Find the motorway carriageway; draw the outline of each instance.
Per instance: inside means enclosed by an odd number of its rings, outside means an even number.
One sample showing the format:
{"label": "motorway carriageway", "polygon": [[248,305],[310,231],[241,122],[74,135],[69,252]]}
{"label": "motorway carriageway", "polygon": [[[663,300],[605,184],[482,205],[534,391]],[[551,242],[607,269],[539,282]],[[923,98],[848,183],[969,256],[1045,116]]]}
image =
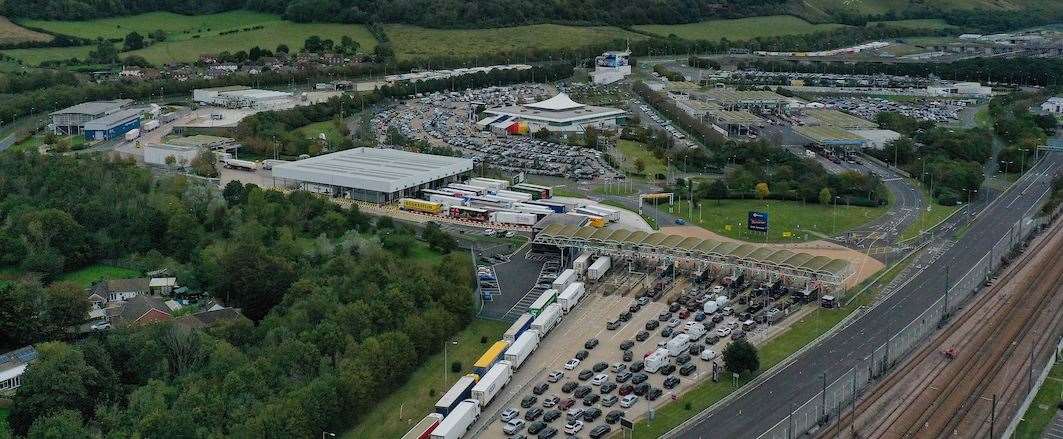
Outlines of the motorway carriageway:
{"label": "motorway carriageway", "polygon": [[983,257],[996,242],[1007,233],[1015,223],[1035,209],[1049,189],[1051,177],[1063,169],[1063,153],[1050,153],[1037,166],[1030,170],[1007,192],[1001,195],[977,218],[963,237],[938,258],[937,262],[917,274],[895,293],[859,319],[804,352],[789,365],[686,429],[672,432],[683,438],[756,438],[786,418],[793,407],[799,407],[821,391],[825,371],[827,384],[833,382],[842,374],[857,364],[864,364],[864,359],[942,296],[948,275],[953,284]]}

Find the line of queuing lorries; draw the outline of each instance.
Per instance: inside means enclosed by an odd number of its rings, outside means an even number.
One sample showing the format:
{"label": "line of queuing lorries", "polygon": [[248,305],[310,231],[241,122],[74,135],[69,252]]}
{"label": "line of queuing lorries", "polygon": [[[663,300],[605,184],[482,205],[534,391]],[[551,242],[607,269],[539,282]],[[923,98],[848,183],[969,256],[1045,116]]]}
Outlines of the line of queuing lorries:
{"label": "line of queuing lorries", "polygon": [[588,223],[595,227],[603,227],[609,222],[619,221],[619,211],[598,206],[580,206],[576,204],[559,202],[551,200],[552,188],[543,186],[524,183],[512,184],[505,180],[475,177],[464,183],[450,183],[446,187],[421,190],[421,198],[404,198],[399,200],[399,207],[404,210],[449,217],[477,222],[531,226],[547,215],[561,213],[583,216],[588,218]]}
{"label": "line of queuing lorries", "polygon": [[[585,284],[578,279],[583,270],[567,269],[555,278],[550,289],[543,292],[529,308],[528,312],[521,315],[505,332],[501,340],[497,341],[474,363],[473,372],[460,378],[437,402],[433,413],[429,414],[403,437],[403,439],[460,439],[466,434],[483,410],[511,380],[514,372],[519,369],[538,348],[543,338],[557,326],[586,296]],[[598,264],[600,269],[607,271],[609,267],[608,257],[599,257],[591,266]],[[589,254],[579,256],[586,261],[590,258]]]}

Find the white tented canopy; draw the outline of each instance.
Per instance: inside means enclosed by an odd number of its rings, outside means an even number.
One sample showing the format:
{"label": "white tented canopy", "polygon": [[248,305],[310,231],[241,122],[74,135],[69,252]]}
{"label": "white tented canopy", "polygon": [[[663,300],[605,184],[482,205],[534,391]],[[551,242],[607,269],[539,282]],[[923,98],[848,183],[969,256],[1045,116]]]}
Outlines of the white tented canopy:
{"label": "white tented canopy", "polygon": [[546,100],[535,103],[524,105],[525,107],[551,111],[561,111],[574,109],[583,107],[585,105],[573,101],[566,93],[560,93],[555,96]]}

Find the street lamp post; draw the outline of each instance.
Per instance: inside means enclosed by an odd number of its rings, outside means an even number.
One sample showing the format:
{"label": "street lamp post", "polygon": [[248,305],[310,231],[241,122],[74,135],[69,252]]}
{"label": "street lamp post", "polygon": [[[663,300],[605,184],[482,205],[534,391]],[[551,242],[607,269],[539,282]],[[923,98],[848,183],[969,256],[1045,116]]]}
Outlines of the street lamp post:
{"label": "street lamp post", "polygon": [[336,434],[334,433],[329,432],[325,431],[322,431],[322,436],[321,434],[322,439],[326,439],[328,437],[336,437]]}

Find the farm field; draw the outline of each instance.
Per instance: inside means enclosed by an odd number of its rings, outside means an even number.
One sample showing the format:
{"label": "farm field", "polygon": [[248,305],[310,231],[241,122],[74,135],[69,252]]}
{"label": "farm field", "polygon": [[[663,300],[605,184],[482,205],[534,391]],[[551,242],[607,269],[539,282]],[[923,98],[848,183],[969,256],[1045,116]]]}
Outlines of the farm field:
{"label": "farm field", "polygon": [[[286,44],[293,52],[301,49],[306,38],[313,35],[338,42],[343,36],[349,36],[359,42],[362,51],[372,50],[377,42],[364,26],[332,23],[296,23],[285,21],[274,15],[238,11],[227,13],[190,17],[164,13],[153,13],[134,16],[89,21],[69,22],[45,22],[58,33],[60,28],[75,36],[90,38],[104,36],[117,39],[134,30],[145,35],[163,24],[166,16],[181,17],[173,19],[168,28],[173,30],[167,41],[134,51],[120,53],[120,58],[138,54],[153,64],[194,61],[203,54],[248,50],[255,45],[272,51],[280,44]],[[72,47],[5,50],[4,53],[31,65],[36,65],[42,62],[75,58],[84,59],[93,49],[92,45]],[[220,32],[258,26],[262,28],[248,30],[220,36]],[[141,17],[146,17],[146,23],[138,22]],[[240,17],[247,17],[250,21],[242,22]]]}
{"label": "farm field", "polygon": [[[785,242],[815,240],[851,229],[877,218],[887,211],[887,207],[827,206],[797,202],[774,200],[755,200],[751,199],[731,200],[711,200],[700,200],[701,207],[688,210],[686,203],[677,203],[672,214],[684,218],[688,224],[699,226],[721,235],[740,240],[754,242]],[[769,231],[766,237],[763,233],[747,231],[747,219],[749,211],[766,212],[769,216]],[[658,207],[667,212],[668,205]],[[782,236],[786,232],[790,232],[791,236]]]}
{"label": "farm field", "polygon": [[[389,396],[378,403],[372,411],[364,415],[357,426],[342,436],[345,439],[395,438],[400,437],[432,410],[435,403],[461,376],[468,373],[477,359],[494,341],[499,340],[510,324],[506,322],[479,319],[472,322],[462,331],[455,335],[452,339],[457,342],[448,346],[446,362],[442,352],[430,357],[415,371],[406,382]],[[454,373],[450,368],[452,362],[461,362],[462,372]],[[486,337],[487,344],[481,343],[481,337]],[[444,372],[447,378],[444,383]]]}
{"label": "farm field", "polygon": [[6,18],[0,16],[0,44],[14,44],[28,42],[44,42],[51,41],[53,37],[47,34],[30,30],[22,27],[12,22]]}
{"label": "farm field", "polygon": [[[607,42],[619,39],[640,40],[646,36],[613,27],[579,27],[550,24],[534,25],[493,29],[431,29],[406,25],[386,25],[385,31],[393,45],[397,56],[401,59],[438,56],[468,57],[529,48],[553,49],[570,48],[578,49],[583,46]],[[512,62],[520,62],[515,58]]]}
{"label": "farm field", "polygon": [[675,25],[646,25],[634,26],[635,29],[652,33],[666,37],[673,34],[682,39],[715,41],[725,38],[732,41],[747,40],[759,37],[768,37],[806,34],[846,27],[840,24],[812,24],[800,18],[792,16],[781,15],[735,19],[712,20],[695,23]]}

